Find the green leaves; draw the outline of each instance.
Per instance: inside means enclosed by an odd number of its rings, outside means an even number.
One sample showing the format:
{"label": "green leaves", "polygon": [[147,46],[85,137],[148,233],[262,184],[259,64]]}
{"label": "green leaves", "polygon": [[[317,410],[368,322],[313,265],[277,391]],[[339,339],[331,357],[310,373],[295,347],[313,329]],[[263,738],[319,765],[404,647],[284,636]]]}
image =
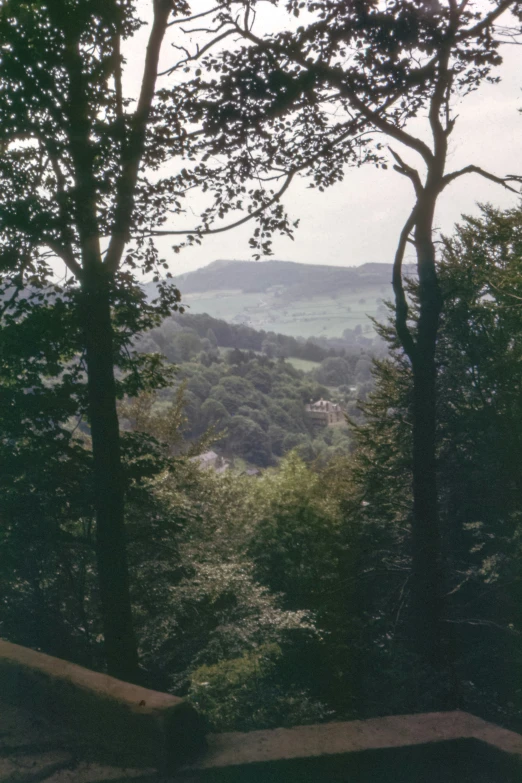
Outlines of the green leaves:
{"label": "green leaves", "polygon": [[[522,422],[520,377],[522,321],[521,214],[519,209],[501,211],[485,205],[479,218],[465,218],[452,237],[446,238],[438,270],[444,302],[436,354],[438,395],[437,455],[441,530],[446,565],[445,622],[451,628],[457,676],[462,680],[462,698],[467,708],[498,718],[503,715],[519,716],[522,708],[521,691],[513,692],[508,684],[518,679],[520,662],[520,506],[521,488],[519,465],[522,458]],[[390,586],[388,599],[379,601],[384,613],[406,620],[410,546],[411,470],[411,369],[403,354],[396,351],[394,330],[380,329],[394,350],[390,359],[375,363],[376,389],[364,405],[365,424],[356,428],[357,449],[351,468],[355,492],[348,506],[369,532],[369,544],[390,573],[379,577]],[[411,283],[409,293],[415,320],[417,283]],[[396,619],[391,634],[401,634],[401,626]]]}

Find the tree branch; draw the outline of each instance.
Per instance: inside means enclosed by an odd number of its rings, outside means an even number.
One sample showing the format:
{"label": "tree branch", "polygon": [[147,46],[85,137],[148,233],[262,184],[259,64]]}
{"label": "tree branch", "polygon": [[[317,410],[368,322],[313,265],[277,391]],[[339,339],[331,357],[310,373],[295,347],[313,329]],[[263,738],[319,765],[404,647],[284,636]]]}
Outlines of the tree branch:
{"label": "tree branch", "polygon": [[[250,31],[241,28],[235,23],[235,29],[244,37],[254,43],[268,53],[273,53],[276,49],[280,54],[284,55],[311,73],[315,73],[327,80],[338,89],[340,93],[364,118],[368,120],[378,129],[384,132],[393,138],[418,152],[428,164],[433,160],[433,154],[427,144],[386,120],[380,115],[379,110],[372,109],[356,95],[354,90],[347,85],[344,73],[341,69],[311,62],[304,57],[298,55],[296,47],[289,52],[283,47],[272,42],[272,47]],[[426,72],[433,66],[435,58],[418,70],[418,74]]]}
{"label": "tree branch", "polygon": [[342,93],[353,106],[368,120],[377,128],[396,140],[411,148],[418,152],[428,165],[433,159],[433,153],[428,146],[422,140],[415,137],[381,117],[377,110],[372,110],[360,99],[355,94],[351,93],[346,85],[344,90],[340,84]]}
{"label": "tree branch", "polygon": [[446,623],[469,625],[474,626],[480,626],[494,628],[508,633],[513,635],[520,636],[521,632],[514,628],[502,625],[493,621],[479,618],[475,619],[474,618],[464,619],[451,619],[447,618],[442,621]]}
{"label": "tree branch", "polygon": [[91,141],[92,119],[89,113],[89,100],[86,82],[86,76],[79,38],[73,27],[66,31],[66,44],[64,50],[64,61],[69,81],[66,105],[66,115],[68,122],[67,139],[72,161],[74,186],[73,194],[74,211],[79,237],[83,267],[95,265],[99,257],[99,224],[97,210],[97,191],[94,167],[94,153]]}
{"label": "tree branch", "polygon": [[487,179],[503,186],[510,191],[519,195],[520,191],[510,186],[508,182],[512,181],[522,183],[522,176],[514,175],[508,175],[505,177],[499,177],[486,171],[479,167],[474,165],[469,165],[459,170],[452,172],[444,176],[442,182],[442,187],[444,188],[454,180],[461,176],[472,173],[478,174]]}
{"label": "tree branch", "polygon": [[416,195],[419,196],[423,189],[422,183],[420,177],[419,172],[414,168],[405,163],[398,153],[394,151],[391,147],[388,147],[392,155],[396,159],[398,165],[394,166],[394,170],[410,179],[414,187]]}
{"label": "tree branch", "polygon": [[291,172],[287,177],[282,187],[272,197],[267,203],[240,219],[226,226],[214,229],[203,229],[199,228],[188,230],[165,230],[151,231],[139,235],[142,237],[160,236],[189,235],[205,236],[217,234],[225,232],[242,225],[259,216],[282,197],[290,185],[293,178],[297,172],[297,169]]}
{"label": "tree branch", "polygon": [[405,251],[409,236],[415,225],[417,214],[417,205],[415,205],[401,232],[393,266],[392,280],[392,284],[395,296],[396,309],[395,322],[397,334],[404,349],[411,362],[413,362],[416,354],[416,345],[408,326],[407,322],[409,310],[404,288],[402,277],[402,265]]}
{"label": "tree branch", "polygon": [[[187,235],[194,234],[200,236],[222,233],[244,224],[257,217],[281,198],[287,190],[296,174],[310,166],[321,157],[323,150],[320,150],[316,155],[306,160],[299,166],[297,166],[288,173],[284,182],[280,189],[272,196],[268,202],[251,213],[229,225],[215,229],[204,229],[152,231],[139,235],[143,237],[179,235]],[[364,137],[367,134],[364,132],[354,137],[348,129],[339,134],[340,135],[329,144],[330,147],[335,147],[350,137],[354,142]],[[272,177],[265,180],[258,176],[259,181],[268,181],[281,177]],[[344,125],[351,126],[352,122],[351,120]]]}
{"label": "tree branch", "polygon": [[194,21],[195,20],[209,15],[221,9],[219,5],[206,11],[193,15],[189,17],[185,17],[180,19],[175,19],[166,25],[168,27]]}
{"label": "tree branch", "polygon": [[[47,139],[42,142],[45,146],[56,179],[57,187],[57,200],[63,234],[67,233],[66,229],[68,223],[64,200],[66,193],[66,179],[61,169],[53,139]],[[54,248],[51,248],[64,262],[73,274],[79,279],[81,275],[81,267],[75,260],[72,244],[63,236],[65,243],[62,248],[58,243],[54,243]],[[60,248],[60,253],[57,253],[56,248]],[[48,241],[48,246],[51,247]]]}
{"label": "tree branch", "polygon": [[134,193],[145,143],[146,131],[155,91],[160,51],[173,5],[167,0],[153,0],[154,10],[154,18],[147,47],[142,82],[137,107],[132,119],[130,136],[126,151],[118,184],[114,223],[112,234],[104,264],[110,274],[114,274],[119,266],[125,245],[129,238],[134,204]]}
{"label": "tree branch", "polygon": [[60,258],[75,277],[79,280],[82,280],[83,272],[81,265],[76,261],[71,249],[63,247],[58,243],[52,240],[46,239],[45,243],[52,251],[56,256]]}
{"label": "tree branch", "polygon": [[[430,102],[430,106],[428,116],[434,143],[434,159],[440,161],[446,161],[448,138],[451,126],[447,124],[445,129],[442,123],[440,115],[444,102],[445,98],[448,94],[451,84],[451,76],[449,72],[449,48],[441,55],[439,66],[439,73]],[[446,111],[448,108],[446,103]]]}
{"label": "tree branch", "polygon": [[113,76],[115,88],[116,106],[116,116],[119,121],[123,116],[123,103],[122,80],[121,53],[121,37],[118,31],[114,37],[113,48],[114,70]]}
{"label": "tree branch", "polygon": [[513,0],[504,0],[499,3],[498,7],[479,22],[471,28],[464,28],[458,37],[459,40],[465,40],[480,34],[484,30],[488,27],[500,16],[513,5]]}
{"label": "tree branch", "polygon": [[174,65],[164,71],[160,72],[158,76],[162,76],[171,74],[183,65],[189,62],[198,60],[199,59],[216,44],[228,37],[236,31],[232,29],[229,29],[214,38],[202,47],[198,46],[196,52],[192,55],[187,49],[183,49],[187,55],[185,59],[181,60]]}

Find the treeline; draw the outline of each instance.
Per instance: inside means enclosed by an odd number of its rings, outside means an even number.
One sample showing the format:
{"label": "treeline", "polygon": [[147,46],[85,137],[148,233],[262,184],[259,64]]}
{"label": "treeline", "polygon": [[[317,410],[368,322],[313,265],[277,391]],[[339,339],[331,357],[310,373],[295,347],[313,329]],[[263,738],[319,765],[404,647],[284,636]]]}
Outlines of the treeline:
{"label": "treeline", "polygon": [[[173,362],[182,361],[197,353],[217,346],[225,348],[262,352],[271,358],[284,358],[293,357],[321,363],[327,357],[360,355],[362,351],[381,355],[384,349],[382,342],[379,338],[369,338],[364,336],[360,327],[353,330],[346,329],[340,338],[317,338],[301,339],[286,335],[258,330],[243,324],[232,324],[205,314],[175,313],[160,325],[141,337],[137,343],[139,349],[146,352],[161,351]],[[181,333],[193,336],[180,337]]]}

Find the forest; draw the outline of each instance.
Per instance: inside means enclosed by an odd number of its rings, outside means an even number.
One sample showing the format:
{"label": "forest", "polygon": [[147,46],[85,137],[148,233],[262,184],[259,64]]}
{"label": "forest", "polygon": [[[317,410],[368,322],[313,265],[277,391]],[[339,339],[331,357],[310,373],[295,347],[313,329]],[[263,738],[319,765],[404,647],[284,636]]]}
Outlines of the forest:
{"label": "forest", "polygon": [[[133,682],[187,697],[217,732],[432,710],[463,709],[522,731],[522,472],[522,212],[518,173],[500,177],[473,164],[452,172],[448,141],[459,119],[454,107],[485,80],[494,81],[504,38],[518,40],[522,10],[518,2],[444,3],[276,2],[291,21],[274,34],[255,32],[263,3],[226,0],[197,12],[182,0],[154,0],[143,5],[113,0],[50,0],[45,3],[6,1],[0,9],[0,140],[0,637]],[[171,272],[185,247],[212,241],[212,234],[251,223],[253,255],[270,255],[274,237],[299,231],[283,200],[296,175],[323,191],[359,165],[388,166],[412,183],[412,206],[390,267],[394,293],[372,339],[352,329],[335,339],[301,339],[187,313]],[[439,235],[434,218],[438,197],[455,179],[469,175],[485,177],[516,196],[510,209],[483,203],[475,216],[457,216],[453,233]],[[313,428],[304,405],[321,397],[344,405],[346,427]],[[129,46],[142,27],[148,27],[140,84],[133,94],[125,77]],[[202,470],[197,456],[213,448],[232,464],[227,471]],[[184,205],[196,189],[206,201],[198,216]],[[412,133],[412,119],[427,121],[431,142]],[[164,235],[176,243],[167,259],[157,247]],[[198,26],[198,44],[183,39],[186,24]],[[403,262],[408,244],[416,255],[415,274]],[[169,41],[170,64],[160,72],[160,56]],[[292,365],[292,358],[316,363],[306,372]],[[143,285],[147,276],[155,281],[154,297]],[[402,151],[383,146],[382,134]],[[405,155],[418,156],[419,170]]]}
{"label": "forest", "polygon": [[[156,400],[149,396],[148,405],[157,413],[168,415],[169,408],[180,406],[180,430],[189,444],[207,436],[227,457],[242,459],[253,466],[264,467],[276,464],[277,458],[295,448],[306,461],[317,459],[326,460],[335,453],[347,453],[350,447],[348,429],[315,428],[305,409],[306,404],[322,399],[338,402],[346,413],[356,419],[360,416],[357,400],[365,399],[372,387],[371,369],[373,357],[384,352],[384,342],[350,334],[353,343],[346,338],[300,342],[291,337],[262,332],[240,325],[229,324],[203,315],[191,316],[186,313],[164,320],[162,324],[139,337],[136,346],[140,352],[161,354],[177,367],[174,385],[158,392]],[[305,373],[284,360],[289,357],[308,359],[314,369]],[[131,414],[127,425],[136,426]],[[321,347],[333,343],[337,348]]]}

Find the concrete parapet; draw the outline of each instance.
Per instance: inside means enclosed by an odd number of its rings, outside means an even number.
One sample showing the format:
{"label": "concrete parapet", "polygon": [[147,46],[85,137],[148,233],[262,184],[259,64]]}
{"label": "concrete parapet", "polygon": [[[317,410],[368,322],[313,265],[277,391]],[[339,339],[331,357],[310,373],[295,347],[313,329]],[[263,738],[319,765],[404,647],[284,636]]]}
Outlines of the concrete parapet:
{"label": "concrete parapet", "polygon": [[64,744],[79,745],[89,758],[100,757],[112,763],[163,769],[173,769],[193,758],[205,745],[202,721],[192,706],[182,699],[127,683],[68,662],[21,646],[0,640],[0,699],[4,702],[27,708],[33,713],[42,715],[64,735]]}
{"label": "concrete parapet", "polygon": [[522,779],[522,736],[464,712],[455,711],[397,716],[251,732],[208,735],[208,751],[196,762],[183,768],[175,780],[197,783],[299,783],[330,783],[334,781],[356,783],[465,783],[520,783]]}
{"label": "concrete parapet", "polygon": [[[9,741],[10,731],[14,739],[0,756],[6,770],[17,769],[17,757],[28,763],[35,753],[45,774],[51,768],[50,782],[127,780],[133,778],[153,783],[168,780],[159,773],[170,772],[170,783],[365,783],[520,783],[522,779],[522,736],[461,711],[405,715],[259,731],[209,735],[205,743],[202,724],[195,710],[182,699],[135,686],[14,644],[0,641],[0,729]],[[46,729],[35,733],[35,717],[46,717]],[[13,727],[9,728],[9,709],[13,709]],[[100,763],[119,767],[99,767]]]}

